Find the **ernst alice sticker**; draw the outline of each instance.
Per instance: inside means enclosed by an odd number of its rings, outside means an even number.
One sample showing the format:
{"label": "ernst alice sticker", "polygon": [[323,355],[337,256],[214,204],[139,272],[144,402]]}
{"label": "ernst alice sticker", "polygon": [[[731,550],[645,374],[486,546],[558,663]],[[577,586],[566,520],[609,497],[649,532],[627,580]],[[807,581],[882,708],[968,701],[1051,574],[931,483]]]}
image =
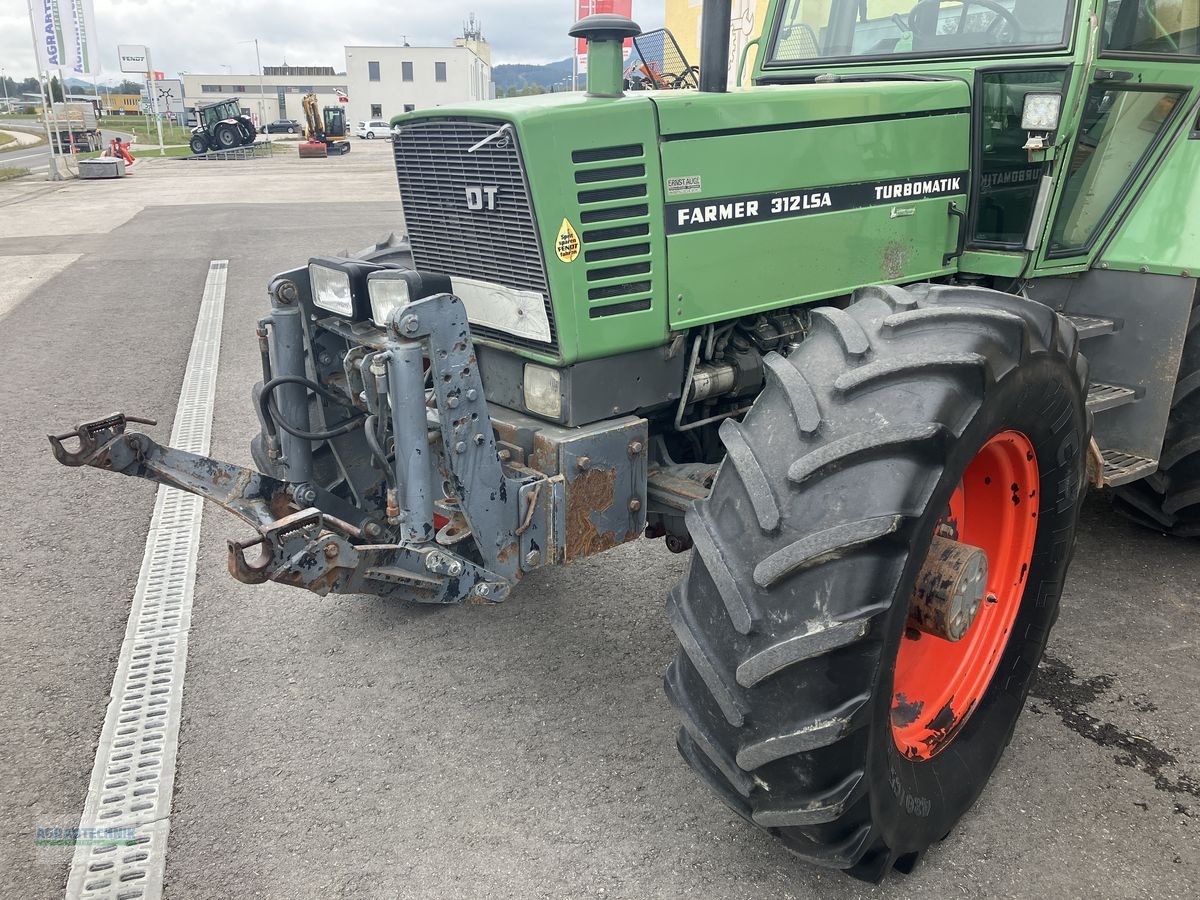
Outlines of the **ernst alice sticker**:
{"label": "ernst alice sticker", "polygon": [[558,258],[565,263],[571,263],[577,258],[580,252],[580,240],[570,222],[564,218],[555,242],[555,251]]}

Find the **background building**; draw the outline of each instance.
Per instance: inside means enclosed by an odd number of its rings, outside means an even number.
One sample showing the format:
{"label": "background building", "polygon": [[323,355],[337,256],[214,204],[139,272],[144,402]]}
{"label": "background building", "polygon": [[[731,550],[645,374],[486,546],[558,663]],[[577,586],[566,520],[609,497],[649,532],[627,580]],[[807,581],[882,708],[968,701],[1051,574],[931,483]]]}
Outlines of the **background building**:
{"label": "background building", "polygon": [[496,95],[492,81],[490,48],[483,38],[478,22],[473,18],[464,25],[463,36],[454,40],[451,47],[377,46],[349,46],[345,48],[349,104],[349,120],[353,123],[370,119],[388,119],[403,112],[463,102],[491,99]]}
{"label": "background building", "polygon": [[338,103],[337,91],[347,92],[346,74],[336,74],[333,67],[317,66],[285,66],[264,66],[261,93],[258,74],[207,74],[181,73],[186,107],[189,113],[198,105],[225,99],[237,99],[244,113],[252,116],[260,125],[280,119],[292,119],[303,122],[302,98],[306,93],[315,92],[322,106]]}
{"label": "background building", "polygon": [[[691,65],[700,65],[700,37],[702,0],[665,0],[665,25],[673,34],[679,43],[681,51]],[[730,86],[735,83],[737,66],[744,48],[749,41],[763,32],[769,0],[733,0],[732,11],[730,51]],[[748,83],[748,76],[754,61],[756,49],[752,49],[747,59],[744,83]],[[828,5],[828,0],[816,0],[817,4]]]}

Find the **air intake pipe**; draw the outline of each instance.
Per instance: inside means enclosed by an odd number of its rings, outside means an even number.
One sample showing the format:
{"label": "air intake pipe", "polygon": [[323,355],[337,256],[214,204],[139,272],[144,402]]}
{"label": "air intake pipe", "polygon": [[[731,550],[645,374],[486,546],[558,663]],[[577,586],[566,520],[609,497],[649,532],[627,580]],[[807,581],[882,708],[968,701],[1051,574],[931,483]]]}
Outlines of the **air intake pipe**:
{"label": "air intake pipe", "polygon": [[583,38],[587,41],[588,65],[588,96],[599,97],[622,97],[624,84],[623,72],[624,68],[623,45],[626,38],[635,37],[641,34],[641,28],[629,18],[613,14],[595,14],[579,20],[569,31],[570,37]]}
{"label": "air intake pipe", "polygon": [[704,0],[702,11],[700,54],[699,91],[722,93],[727,92],[729,62],[732,0]]}

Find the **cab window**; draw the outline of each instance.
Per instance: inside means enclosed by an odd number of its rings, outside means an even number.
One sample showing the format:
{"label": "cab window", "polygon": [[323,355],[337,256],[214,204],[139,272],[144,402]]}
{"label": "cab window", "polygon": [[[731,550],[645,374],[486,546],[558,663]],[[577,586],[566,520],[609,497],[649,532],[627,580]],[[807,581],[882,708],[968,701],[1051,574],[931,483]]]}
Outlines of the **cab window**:
{"label": "cab window", "polygon": [[1088,250],[1114,207],[1124,195],[1149,153],[1169,124],[1184,93],[1183,88],[1109,87],[1101,84],[1090,87],[1076,145],[1068,163],[1061,203],[1051,237],[1050,256],[1067,256]]}
{"label": "cab window", "polygon": [[849,57],[901,57],[1006,52],[1016,48],[1058,47],[1068,44],[1071,0],[880,0],[788,0],[781,7],[769,61],[777,65]]}
{"label": "cab window", "polygon": [[1108,4],[1104,28],[1106,51],[1142,55],[1167,55],[1200,56],[1200,0],[1115,0]]}
{"label": "cab window", "polygon": [[1024,245],[1047,163],[1031,162],[1025,147],[1028,135],[1021,125],[1026,93],[1034,92],[1063,93],[1067,69],[1057,67],[1052,69],[1028,69],[981,72],[978,77],[980,159],[973,240],[976,245],[1014,247]]}

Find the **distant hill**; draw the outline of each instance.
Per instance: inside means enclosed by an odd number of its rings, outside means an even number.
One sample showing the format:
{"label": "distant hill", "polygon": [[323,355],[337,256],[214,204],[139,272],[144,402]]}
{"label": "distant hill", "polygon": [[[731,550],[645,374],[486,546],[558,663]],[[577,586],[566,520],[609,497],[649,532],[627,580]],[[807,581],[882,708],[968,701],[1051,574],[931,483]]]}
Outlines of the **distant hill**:
{"label": "distant hill", "polygon": [[[572,70],[572,62],[569,57],[559,61],[541,65],[519,64],[506,64],[494,66],[491,72],[497,94],[536,85],[548,91],[557,86],[558,90],[569,89]],[[581,76],[580,87],[586,81]]]}

